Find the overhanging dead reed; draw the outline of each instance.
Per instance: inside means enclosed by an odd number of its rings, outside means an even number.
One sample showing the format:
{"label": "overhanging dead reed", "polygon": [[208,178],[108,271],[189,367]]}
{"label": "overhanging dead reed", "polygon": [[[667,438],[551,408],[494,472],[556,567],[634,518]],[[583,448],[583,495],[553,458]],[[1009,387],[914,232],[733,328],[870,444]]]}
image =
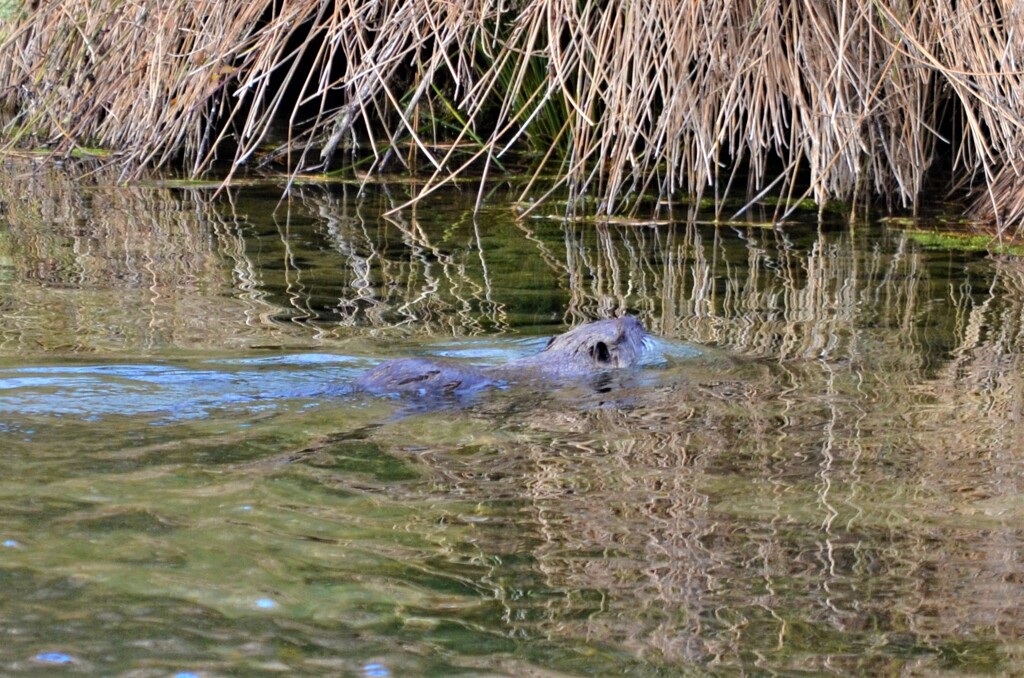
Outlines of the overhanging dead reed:
{"label": "overhanging dead reed", "polygon": [[239,166],[279,160],[292,172],[320,171],[359,162],[373,173],[413,164],[433,176],[427,190],[461,172],[493,169],[504,153],[547,151],[532,156],[536,176],[556,174],[576,203],[591,198],[603,213],[630,210],[642,194],[750,197],[773,183],[783,196],[851,201],[880,196],[899,208],[917,210],[938,162],[952,179],[947,185],[980,196],[974,213],[1004,227],[1024,224],[1024,6],[1012,0],[901,1],[715,0],[630,2],[455,0],[136,1],[64,0],[40,4],[0,23],[0,103],[7,146],[44,146],[60,156],[81,145],[113,149],[126,172],[183,161],[192,173],[204,173],[222,159]]}

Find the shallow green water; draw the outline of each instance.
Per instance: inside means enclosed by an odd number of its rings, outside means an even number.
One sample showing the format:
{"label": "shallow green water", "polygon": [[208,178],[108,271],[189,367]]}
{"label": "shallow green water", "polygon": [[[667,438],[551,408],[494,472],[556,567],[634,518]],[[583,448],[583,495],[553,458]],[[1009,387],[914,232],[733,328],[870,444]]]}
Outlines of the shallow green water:
{"label": "shallow green water", "polygon": [[[474,190],[442,192],[413,212],[382,216],[408,189],[301,187],[292,201],[278,204],[279,189],[248,188],[217,197],[205,189],[120,188],[51,174],[0,179],[0,618],[0,671],[6,675],[336,675],[369,676],[675,675],[773,671],[847,674],[1024,673],[1023,347],[1024,264],[1017,258],[927,248],[897,228],[790,223],[778,230],[684,218],[655,224],[568,223],[552,218],[516,221],[503,191],[474,219]],[[381,359],[425,353],[493,364],[540,349],[545,337],[579,321],[630,311],[659,336],[646,364],[599,387],[580,382],[546,390],[514,386],[453,407],[423,407],[351,393],[352,378]]]}

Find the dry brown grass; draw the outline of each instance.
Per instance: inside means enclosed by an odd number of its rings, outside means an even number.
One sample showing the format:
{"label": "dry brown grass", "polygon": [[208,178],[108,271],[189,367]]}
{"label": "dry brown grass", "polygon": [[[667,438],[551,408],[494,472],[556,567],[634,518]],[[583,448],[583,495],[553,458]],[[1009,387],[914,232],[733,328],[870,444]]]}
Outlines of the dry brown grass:
{"label": "dry brown grass", "polygon": [[373,173],[406,164],[432,175],[427,190],[468,169],[487,175],[506,153],[544,145],[552,150],[532,159],[537,176],[555,174],[574,198],[596,197],[598,212],[630,210],[642,194],[755,196],[768,189],[787,195],[851,201],[881,196],[891,205],[917,210],[937,157],[951,174],[953,187],[974,189],[982,201],[975,213],[1004,227],[1024,223],[1024,6],[1012,0],[845,1],[777,0],[655,0],[648,3],[529,0],[513,5],[495,0],[362,0],[262,2],[64,0],[45,3],[0,28],[0,111],[8,111],[4,134],[9,145],[44,145],[60,156],[81,145],[112,148],[126,173],[183,160],[192,173],[206,172],[219,157],[242,165],[281,159],[293,173],[342,166],[359,157]]}

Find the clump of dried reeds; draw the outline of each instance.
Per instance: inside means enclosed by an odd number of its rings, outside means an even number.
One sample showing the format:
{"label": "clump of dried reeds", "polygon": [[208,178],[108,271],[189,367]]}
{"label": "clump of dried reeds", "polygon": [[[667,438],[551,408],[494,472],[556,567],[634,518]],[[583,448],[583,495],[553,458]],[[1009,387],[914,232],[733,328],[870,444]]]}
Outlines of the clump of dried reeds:
{"label": "clump of dried reeds", "polygon": [[[433,186],[467,169],[489,171],[508,152],[542,148],[533,161],[537,173],[556,174],[574,198],[596,196],[601,212],[628,209],[641,194],[756,195],[768,190],[799,198],[801,186],[818,201],[882,196],[904,208],[917,208],[934,161],[941,157],[955,184],[987,192],[990,216],[1002,224],[1024,222],[1024,38],[1024,6],[1012,0],[873,1],[749,0],[673,0],[592,2],[585,0],[454,0],[163,1],[54,0],[0,26],[0,110],[11,116],[3,130],[9,142],[39,142],[62,154],[79,145],[113,148],[127,171],[183,158],[192,172],[204,172],[221,156],[237,165],[278,158],[293,171],[317,170],[361,157],[372,172],[400,162],[429,168]],[[275,139],[272,129],[282,123],[286,133]]]}

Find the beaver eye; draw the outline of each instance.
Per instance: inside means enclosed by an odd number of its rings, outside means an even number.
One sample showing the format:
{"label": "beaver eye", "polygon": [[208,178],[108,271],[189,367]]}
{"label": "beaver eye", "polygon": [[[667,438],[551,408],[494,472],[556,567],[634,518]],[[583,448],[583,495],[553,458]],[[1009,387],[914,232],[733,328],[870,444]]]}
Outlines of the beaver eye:
{"label": "beaver eye", "polygon": [[609,348],[605,342],[597,342],[593,347],[592,345],[590,352],[595,361],[602,364],[610,362],[611,358]]}

